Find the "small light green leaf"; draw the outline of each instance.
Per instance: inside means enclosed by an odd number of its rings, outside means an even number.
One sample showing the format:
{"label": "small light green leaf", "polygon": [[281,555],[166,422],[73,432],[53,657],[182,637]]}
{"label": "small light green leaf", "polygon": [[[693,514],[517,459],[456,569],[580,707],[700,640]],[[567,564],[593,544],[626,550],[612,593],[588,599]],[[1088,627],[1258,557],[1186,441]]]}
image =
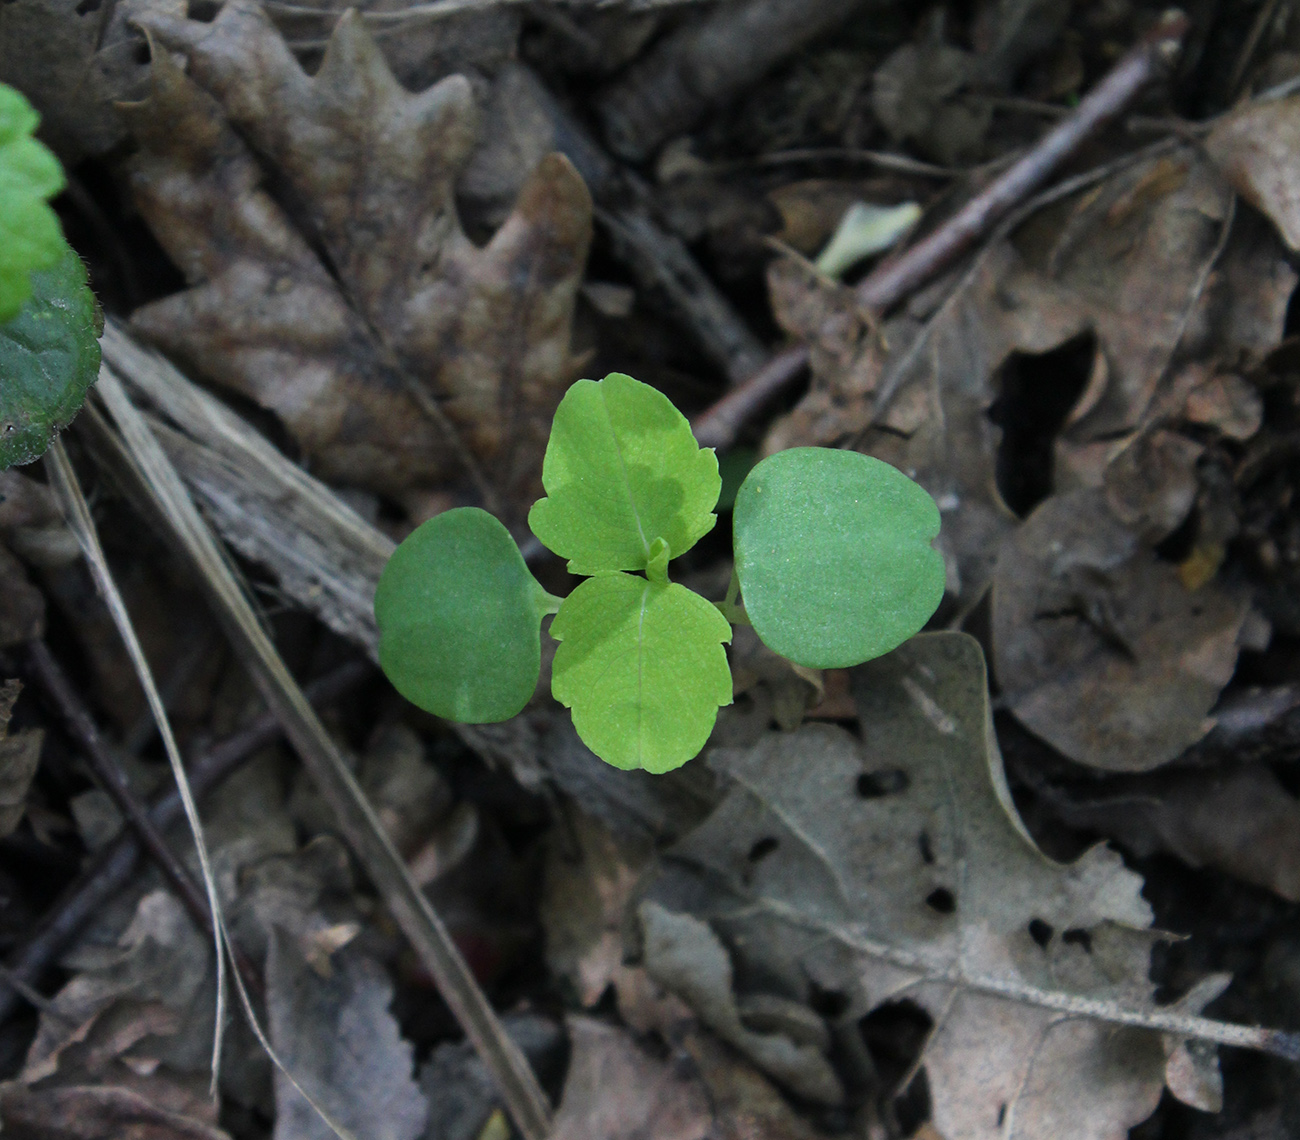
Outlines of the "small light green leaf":
{"label": "small light green leaf", "polygon": [[375,596],[375,614],[380,631],[379,664],[400,694],[427,712],[462,723],[487,723],[505,720],[519,713],[535,691],[540,665],[540,621],[546,613],[554,613],[558,602],[535,581],[507,529],[494,516],[476,508],[458,508],[443,513],[421,525],[399,545],[382,573]]}
{"label": "small light green leaf", "polygon": [[96,301],[89,288],[84,263],[60,238],[63,254],[52,267],[31,274],[32,294],[17,316],[0,326],[0,468],[31,462],[44,452],[52,438],[74,418],[98,373],[100,362],[99,336],[101,317]]}
{"label": "small light green leaf", "polygon": [[816,269],[825,276],[837,279],[862,259],[890,248],[900,240],[918,221],[922,212],[916,203],[909,202],[894,206],[882,206],[856,201],[844,214],[834,234],[815,262]]}
{"label": "small light green leaf", "polygon": [[56,264],[66,247],[59,222],[46,200],[61,191],[65,180],[56,156],[32,136],[40,118],[25,98],[11,87],[0,83],[0,323],[13,319],[31,294],[30,277],[32,271]]}
{"label": "small light green leaf", "polygon": [[553,666],[552,690],[556,699],[571,709],[578,735],[600,758],[617,767],[661,773],[679,767],[702,749],[714,725],[718,706],[732,702],[731,676],[722,642],[730,642],[731,627],[712,604],[679,584],[661,584],[618,572],[586,580],[564,601],[549,631],[560,643]]}
{"label": "small light green leaf", "polygon": [[818,668],[846,668],[887,653],[922,628],[942,598],[945,576],[942,557],[930,545],[941,527],[938,509],[925,490],[888,464],[856,452],[818,448],[795,448],[771,455],[753,468],[737,495],[734,512],[735,564],[746,612],[760,638],[773,650],[800,665]]}
{"label": "small light green leaf", "polygon": [[533,505],[528,521],[535,535],[553,552],[568,559],[571,573],[589,575],[618,570],[645,570],[655,538],[665,538],[671,559],[680,556],[713,527],[721,482],[713,449],[700,449],[685,418],[662,393],[625,375],[614,373],[599,382],[580,380],[570,388],[558,406],[544,459],[543,483],[548,495]]}

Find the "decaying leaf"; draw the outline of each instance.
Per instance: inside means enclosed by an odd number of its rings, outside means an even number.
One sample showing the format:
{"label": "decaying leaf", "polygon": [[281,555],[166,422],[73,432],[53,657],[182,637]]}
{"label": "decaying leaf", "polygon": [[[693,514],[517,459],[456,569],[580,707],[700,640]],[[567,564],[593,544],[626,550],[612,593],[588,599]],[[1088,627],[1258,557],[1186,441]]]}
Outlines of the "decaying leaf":
{"label": "decaying leaf", "polygon": [[[273,1042],[295,1079],[332,1118],[356,1135],[381,1140],[414,1140],[423,1134],[428,1108],[412,1076],[412,1047],[401,1039],[396,1022],[388,1010],[393,990],[381,967],[371,957],[344,949],[332,957],[328,977],[313,968],[294,937],[272,930],[266,973],[268,1018]],[[280,1140],[330,1140],[335,1134],[289,1082],[276,1073],[276,1137]]]}
{"label": "decaying leaf", "polygon": [[[933,1125],[948,1140],[1083,1138],[1119,1140],[1155,1107],[1165,1080],[1166,1047],[1159,1033],[1100,1021],[1107,1003],[1139,1011],[1153,1007],[1148,958],[1157,935],[1138,880],[1111,850],[1096,846],[1072,864],[1053,864],[1033,846],[1013,810],[992,735],[983,662],[977,642],[963,634],[922,634],[890,655],[852,671],[863,740],[831,725],[807,724],[792,735],[772,734],[752,749],[717,749],[708,762],[730,780],[728,795],[709,818],[670,850],[645,905],[678,929],[707,932],[727,945],[736,977],[748,978],[750,990],[807,1003],[812,985],[837,996],[846,1020],[900,999],[921,1005],[936,1023],[921,1057],[933,1102]],[[1051,1009],[1042,995],[1095,999],[1091,1014]]]}
{"label": "decaying leaf", "polygon": [[[485,248],[476,247],[463,233],[454,211],[453,184],[474,143],[475,115],[468,82],[454,75],[416,96],[400,88],[356,14],[341,17],[317,75],[308,78],[256,3],[237,0],[208,24],[151,14],[140,21],[159,42],[188,55],[192,81],[161,51],[154,51],[153,95],[125,112],[143,147],[132,174],[136,200],[159,238],[192,282],[192,289],[137,311],[135,327],[218,382],[250,396],[280,414],[303,449],[326,476],[391,492],[463,475],[467,447],[507,505],[534,499],[550,416],[576,370],[569,351],[570,320],[590,238],[591,198],[569,162],[556,154],[543,159],[521,192],[514,210]],[[233,128],[245,134],[291,186],[308,227],[305,237],[262,186],[262,171]],[[443,410],[431,418],[411,394],[418,384]],[[329,265],[312,248],[319,241]]]}
{"label": "decaying leaf", "polygon": [[130,922],[113,945],[83,945],[68,962],[80,971],[57,993],[49,1011],[44,1012],[19,1081],[35,1091],[90,1089],[129,1091],[146,1099],[156,1108],[189,1116],[215,1126],[216,1109],[208,1096],[206,1068],[211,1049],[214,987],[210,940],[194,924],[179,902],[163,889],[144,893]]}
{"label": "decaying leaf", "polygon": [[32,728],[10,735],[8,729],[13,707],[23,686],[16,680],[9,680],[0,685],[0,839],[16,830],[25,812],[27,792],[38,767],[44,738],[44,729]]}
{"label": "decaying leaf", "polygon": [[1284,99],[1251,103],[1219,120],[1206,140],[1206,151],[1238,193],[1272,220],[1291,251],[1300,250],[1300,194],[1296,191],[1300,168],[1297,164],[1297,145],[1300,141],[1300,95]]}
{"label": "decaying leaf", "polygon": [[125,1088],[109,1086],[60,1088],[34,1090],[15,1084],[0,1085],[0,1113],[6,1136],[18,1140],[123,1140],[230,1140],[228,1134],[212,1122],[163,1107],[153,1098]]}
{"label": "decaying leaf", "polygon": [[1266,765],[1249,765],[1228,771],[1177,770],[1140,776],[1090,795],[1084,789],[1054,800],[1054,808],[1069,826],[1094,831],[1119,842],[1139,856],[1165,850],[1194,867],[1211,866],[1293,901],[1300,901],[1300,805]]}
{"label": "decaying leaf", "polygon": [[712,1116],[707,1091],[701,1082],[640,1050],[625,1031],[588,1018],[572,1016],[567,1022],[574,1052],[553,1134],[564,1140],[705,1140],[712,1135]]}
{"label": "decaying leaf", "polygon": [[[1246,594],[1210,583],[1188,590],[1173,563],[1160,559],[1148,541],[1116,517],[1106,490],[1083,490],[1053,497],[1037,508],[1001,549],[994,579],[993,622],[996,674],[1007,704],[1023,724],[1071,758],[1096,767],[1120,771],[1144,771],[1172,759],[1213,727],[1207,714],[1235,669],[1239,635],[1250,606]],[[1135,493],[1125,498],[1138,525],[1166,509],[1163,493],[1151,509]]]}
{"label": "decaying leaf", "polygon": [[758,1140],[811,1140],[819,1134],[801,1119],[765,1079],[728,1048],[698,1029],[687,1033],[681,1042],[687,1063],[655,1056],[638,1045],[627,1031],[586,1017],[570,1017],[567,1022],[573,1054],[553,1134],[558,1140]]}

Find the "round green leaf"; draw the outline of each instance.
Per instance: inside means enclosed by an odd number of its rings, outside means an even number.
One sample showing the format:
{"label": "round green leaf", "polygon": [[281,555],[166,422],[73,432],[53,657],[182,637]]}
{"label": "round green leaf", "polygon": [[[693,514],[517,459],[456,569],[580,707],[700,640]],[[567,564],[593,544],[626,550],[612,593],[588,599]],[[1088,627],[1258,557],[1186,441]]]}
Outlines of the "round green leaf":
{"label": "round green leaf", "polygon": [[732,702],[732,683],[723,643],[730,641],[731,627],[712,604],[679,584],[654,582],[618,572],[584,580],[563,603],[549,630],[560,643],[553,665],[552,690],[556,699],[571,709],[577,733],[592,751],[615,767],[661,773],[678,767],[699,753],[714,726],[718,707]]}
{"label": "round green leaf", "polygon": [[443,718],[464,723],[487,723],[505,720],[519,713],[535,691],[539,674],[541,618],[555,609],[553,600],[533,578],[509,532],[495,517],[477,508],[458,508],[443,513],[421,525],[399,545],[381,575],[375,597],[375,613],[380,632],[379,664],[399,692],[417,706]]}
{"label": "round green leaf", "polygon": [[100,311],[89,287],[84,263],[60,238],[63,254],[52,267],[31,274],[32,295],[14,318],[0,325],[0,468],[31,462],[44,452],[52,438],[72,420],[84,402],[85,394],[97,376],[100,363]]}
{"label": "round green leaf", "polygon": [[801,665],[817,668],[849,667],[891,651],[922,627],[942,599],[945,577],[943,559],[930,545],[941,527],[938,509],[925,490],[888,464],[856,452],[818,448],[796,448],[773,454],[753,468],[738,492],[734,510],[735,567],[746,612],[760,638],[774,651]]}
{"label": "round green leaf", "polygon": [[11,87],[0,83],[0,323],[13,319],[31,294],[30,277],[33,270],[50,267],[58,261],[66,248],[59,221],[46,201],[65,186],[61,166],[52,152],[32,137],[40,118],[25,98]]}
{"label": "round green leaf", "polygon": [[568,559],[571,573],[589,575],[618,570],[645,570],[656,538],[666,540],[670,559],[683,554],[716,524],[714,510],[721,484],[713,449],[700,449],[685,418],[660,391],[617,372],[598,382],[581,380],[572,385],[558,406],[544,459],[543,483],[548,495],[534,504],[528,524],[541,542],[557,554]]}

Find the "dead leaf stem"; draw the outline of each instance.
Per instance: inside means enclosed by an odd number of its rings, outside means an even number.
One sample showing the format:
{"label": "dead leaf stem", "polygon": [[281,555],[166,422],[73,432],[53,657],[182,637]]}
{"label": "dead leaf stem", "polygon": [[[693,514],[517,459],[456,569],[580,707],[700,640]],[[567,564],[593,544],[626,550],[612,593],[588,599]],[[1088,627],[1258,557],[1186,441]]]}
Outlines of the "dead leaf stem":
{"label": "dead leaf stem", "polygon": [[190,497],[180,477],[110,366],[104,365],[96,391],[110,413],[135,464],[133,475],[164,519],[169,538],[194,565],[231,640],[322,795],[334,811],[340,830],[437,984],[441,994],[485,1062],[525,1140],[544,1140],[550,1128],[550,1107],[520,1048],[509,1038],[437,913],[412,877],[338,749],[261,626],[226,557]]}
{"label": "dead leaf stem", "polygon": [[937,961],[930,956],[862,936],[846,926],[818,922],[796,908],[774,899],[765,899],[754,904],[753,911],[766,911],[790,923],[822,933],[867,956],[921,974],[912,986],[938,983],[1062,1013],[1072,1018],[1082,1018],[1152,1030],[1219,1044],[1262,1051],[1292,1061],[1300,1061],[1300,1033],[1231,1023],[1166,1009],[1138,1010],[1113,1001],[1056,991],[1050,991],[1008,979],[967,974],[961,965]]}
{"label": "dead leaf stem", "polygon": [[[1176,12],[1165,19],[1112,69],[1069,115],[1044,135],[1037,145],[925,238],[868,274],[855,288],[856,299],[866,309],[882,314],[952,262],[1046,180],[1091,134],[1122,111],[1142,87],[1161,71],[1179,47],[1188,25],[1186,17]],[[771,398],[795,380],[810,359],[807,345],[798,345],[777,354],[747,380],[700,415],[692,424],[697,437],[704,446],[725,447],[732,443],[740,426]]]}

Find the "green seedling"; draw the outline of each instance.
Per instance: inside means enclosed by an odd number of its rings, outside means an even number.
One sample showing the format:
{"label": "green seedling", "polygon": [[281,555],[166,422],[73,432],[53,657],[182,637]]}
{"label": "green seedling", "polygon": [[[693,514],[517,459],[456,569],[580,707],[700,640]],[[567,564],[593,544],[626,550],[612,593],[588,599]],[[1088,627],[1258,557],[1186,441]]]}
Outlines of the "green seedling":
{"label": "green seedling", "polygon": [[734,498],[735,573],[726,600],[715,604],[668,578],[668,566],[713,528],[722,484],[714,451],[698,447],[686,420],[661,393],[622,374],[613,374],[598,382],[578,380],[558,407],[543,464],[544,497],[533,505],[528,523],[539,540],[586,580],[562,601],[537,584],[502,523],[477,507],[448,511],[417,528],[398,548],[382,574],[375,598],[382,667],[400,693],[422,708],[451,720],[474,723],[501,721],[521,712],[537,685],[542,620],[553,613],[550,633],[559,643],[552,670],[552,695],[571,710],[578,734],[593,752],[617,768],[669,772],[699,753],[733,690],[725,649],[733,624],[749,623],[768,646],[798,664],[816,668],[852,666],[890,651],[924,626],[943,595],[944,562],[931,545],[939,530],[939,512],[927,492],[890,465],[854,452],[801,447],[773,455],[752,466]]}
{"label": "green seedling", "polygon": [[98,373],[100,358],[98,339],[103,319],[89,286],[85,266],[66,242],[57,217],[46,201],[64,187],[64,175],[56,156],[32,136],[39,120],[36,112],[19,92],[0,83],[0,469],[36,460],[77,413]]}

